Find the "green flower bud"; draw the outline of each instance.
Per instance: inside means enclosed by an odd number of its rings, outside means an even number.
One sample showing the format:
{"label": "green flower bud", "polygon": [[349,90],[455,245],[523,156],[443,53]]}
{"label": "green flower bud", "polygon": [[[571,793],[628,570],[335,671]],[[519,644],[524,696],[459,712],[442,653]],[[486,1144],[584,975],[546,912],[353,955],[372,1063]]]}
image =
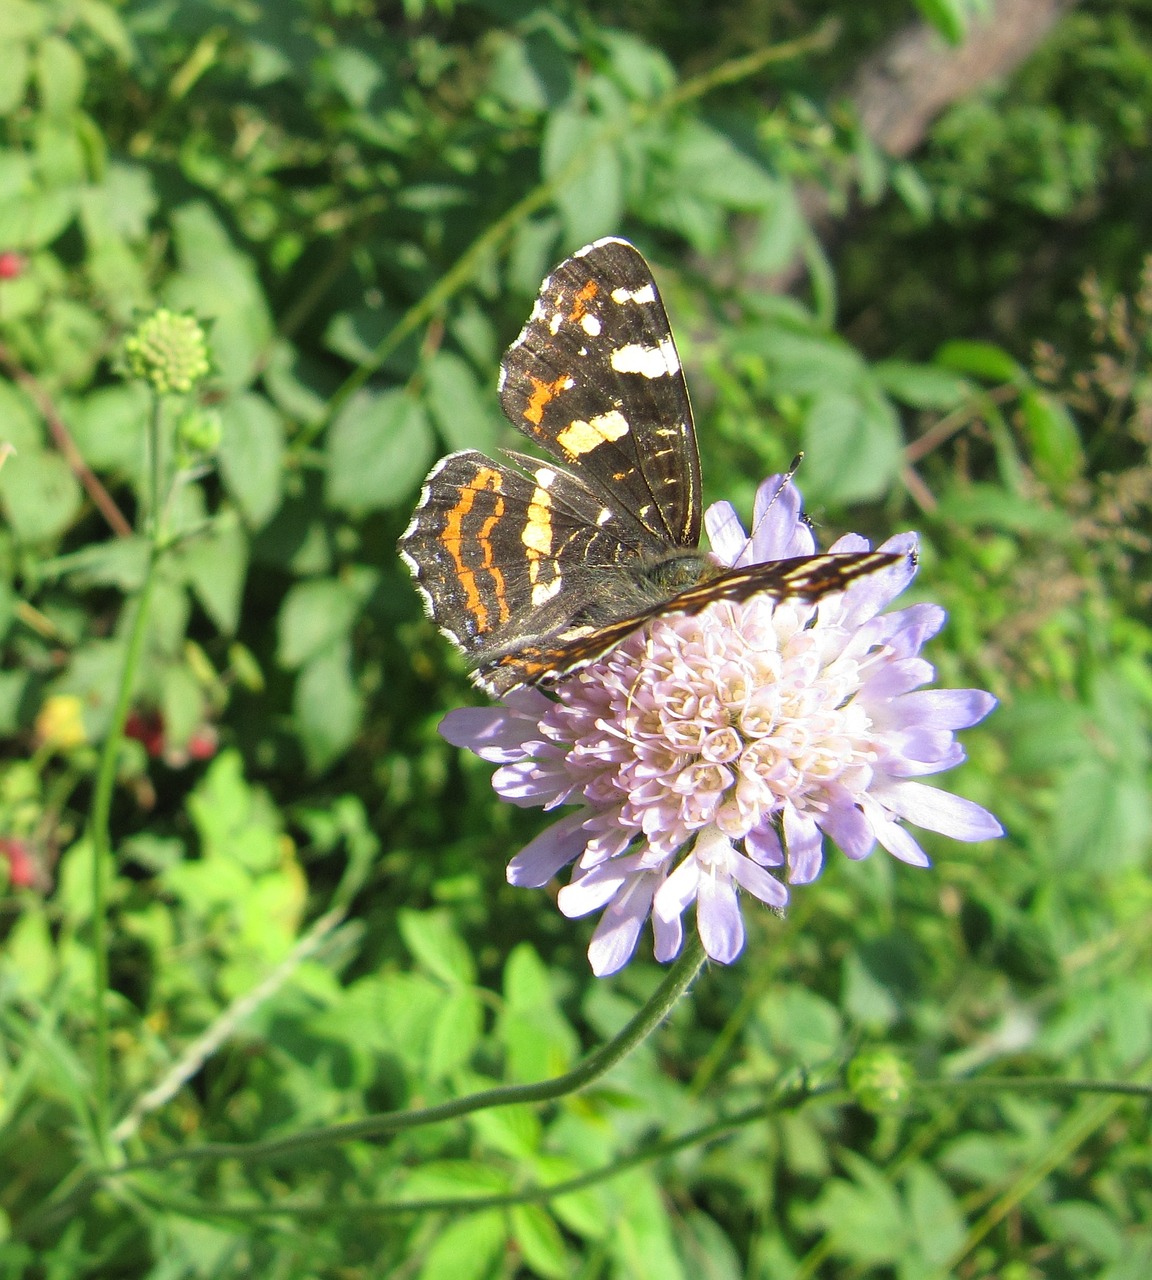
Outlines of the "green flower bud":
{"label": "green flower bud", "polygon": [[862,1050],[854,1056],[848,1067],[847,1077],[848,1087],[861,1107],[875,1113],[898,1109],[907,1101],[914,1079],[912,1068],[900,1054],[886,1047],[876,1047]]}
{"label": "green flower bud", "polygon": [[129,376],[149,382],[158,394],[189,392],[210,370],[206,334],[193,315],[173,312],[162,307],[144,319],[123,342],[123,361]]}
{"label": "green flower bud", "polygon": [[217,411],[195,406],[182,415],[176,425],[178,444],[191,453],[212,454],[220,447],[223,431],[223,424],[221,416]]}

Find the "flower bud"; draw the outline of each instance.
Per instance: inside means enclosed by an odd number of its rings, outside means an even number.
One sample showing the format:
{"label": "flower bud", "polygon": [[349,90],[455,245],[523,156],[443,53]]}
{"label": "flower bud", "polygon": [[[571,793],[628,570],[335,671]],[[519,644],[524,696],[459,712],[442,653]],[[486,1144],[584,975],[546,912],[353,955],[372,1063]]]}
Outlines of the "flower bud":
{"label": "flower bud", "polygon": [[195,317],[161,308],[146,317],[123,342],[124,364],[129,376],[150,382],[157,394],[186,393],[210,371],[205,331]]}
{"label": "flower bud", "polygon": [[221,416],[217,411],[195,406],[182,415],[177,424],[177,438],[180,445],[190,453],[213,454],[219,447],[223,433],[223,424]]}
{"label": "flower bud", "polygon": [[911,1067],[899,1053],[887,1047],[866,1048],[856,1054],[849,1064],[847,1075],[848,1086],[858,1104],[866,1110],[877,1113],[897,1109],[904,1105],[909,1095],[914,1079]]}

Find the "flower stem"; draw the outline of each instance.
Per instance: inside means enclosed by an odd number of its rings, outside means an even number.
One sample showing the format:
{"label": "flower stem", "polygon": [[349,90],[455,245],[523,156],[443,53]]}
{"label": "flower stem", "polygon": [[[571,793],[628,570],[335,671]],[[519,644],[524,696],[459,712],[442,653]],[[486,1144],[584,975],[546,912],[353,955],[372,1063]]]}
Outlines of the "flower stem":
{"label": "flower stem", "polygon": [[145,640],[150,599],[161,549],[160,524],[162,470],[160,464],[161,396],[153,394],[148,433],[151,485],[147,506],[151,544],[144,578],[133,602],[135,608],[116,695],[112,717],[100,753],[90,815],[89,835],[92,852],[92,935],[94,982],[95,1053],[93,1118],[97,1153],[106,1164],[109,1160],[108,1139],[110,1108],[110,1064],[107,995],[109,987],[107,908],[109,866],[111,862],[110,816],[119,754],[130,707],[135,678]]}
{"label": "flower stem", "polygon": [[158,1168],[182,1162],[237,1158],[247,1162],[268,1161],[307,1149],[326,1147],[349,1141],[372,1139],[412,1128],[459,1118],[481,1110],[511,1105],[551,1101],[583,1089],[606,1073],[638,1047],[665,1019],[699,973],[706,957],[694,931],[686,942],[683,953],[647,1002],[618,1034],[567,1073],[548,1080],[494,1087],[434,1106],[380,1114],[361,1120],[307,1131],[281,1139],[254,1143],[214,1143],[168,1152],[153,1158],[126,1163],[108,1172],[119,1173]]}

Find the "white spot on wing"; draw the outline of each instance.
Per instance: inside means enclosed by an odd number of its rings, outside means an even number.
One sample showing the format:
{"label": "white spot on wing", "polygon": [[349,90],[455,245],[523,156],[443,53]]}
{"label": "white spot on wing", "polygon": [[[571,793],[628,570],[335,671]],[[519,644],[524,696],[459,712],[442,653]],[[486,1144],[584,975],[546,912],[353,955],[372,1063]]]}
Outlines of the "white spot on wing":
{"label": "white spot on wing", "polygon": [[538,582],[532,587],[531,598],[533,606],[539,606],[551,599],[558,593],[562,585],[561,577],[556,577],[547,583]]}
{"label": "white spot on wing", "polygon": [[581,320],[581,326],[586,333],[590,336],[595,337],[599,335],[602,327],[599,318],[595,315],[589,312],[584,315]]}
{"label": "white spot on wing", "polygon": [[667,376],[676,373],[680,367],[673,340],[669,337],[661,342],[658,347],[646,347],[639,344],[629,344],[612,351],[611,366],[616,372],[639,374],[650,379]]}
{"label": "white spot on wing", "polygon": [[553,314],[549,323],[549,330],[554,337],[557,334],[563,323],[564,316],[559,311]]}
{"label": "white spot on wing", "polygon": [[630,290],[624,287],[619,287],[613,290],[610,296],[615,303],[622,304],[629,302],[640,304],[649,304],[655,302],[656,298],[653,283],[649,282],[635,290]]}

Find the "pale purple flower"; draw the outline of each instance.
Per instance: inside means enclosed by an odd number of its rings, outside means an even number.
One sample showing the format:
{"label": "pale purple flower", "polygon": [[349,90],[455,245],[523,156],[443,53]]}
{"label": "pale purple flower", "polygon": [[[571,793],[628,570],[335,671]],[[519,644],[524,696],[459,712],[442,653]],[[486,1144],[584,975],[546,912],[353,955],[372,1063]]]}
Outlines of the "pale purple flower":
{"label": "pale purple flower", "polygon": [[[576,806],[521,850],[507,868],[511,884],[537,888],[574,863],[557,903],[569,918],[602,912],[588,951],[595,974],[610,975],[630,960],[645,920],[652,918],[656,959],[670,961],[682,948],[684,911],[695,902],[696,927],[709,957],[728,964],[741,952],[745,939],[739,890],[782,909],[791,884],[809,883],[820,874],[826,834],[851,859],[865,858],[877,843],[903,862],[927,867],[929,859],[902,821],[969,842],[1003,835],[999,822],[978,804],[914,780],[953,767],[965,757],[953,734],[984,719],[996,700],[980,690],[924,690],[936,674],[919,650],[944,624],[944,610],[928,603],[882,614],[915,576],[915,534],[891,537],[880,549],[903,554],[901,561],[816,604],[757,596],[744,603],[719,602],[697,615],[658,620],[546,695],[535,689],[517,690],[496,707],[457,709],[440,726],[446,739],[500,765],[492,781],[499,795],[520,806]],[[795,487],[771,476],[759,489],[751,539],[728,503],[714,504],[704,518],[715,558],[730,567],[816,552]],[[867,541],[849,534],[832,551],[867,551]]]}

